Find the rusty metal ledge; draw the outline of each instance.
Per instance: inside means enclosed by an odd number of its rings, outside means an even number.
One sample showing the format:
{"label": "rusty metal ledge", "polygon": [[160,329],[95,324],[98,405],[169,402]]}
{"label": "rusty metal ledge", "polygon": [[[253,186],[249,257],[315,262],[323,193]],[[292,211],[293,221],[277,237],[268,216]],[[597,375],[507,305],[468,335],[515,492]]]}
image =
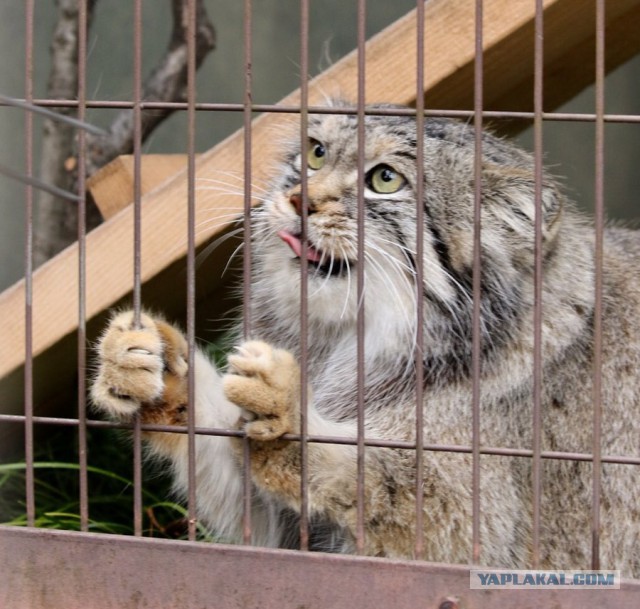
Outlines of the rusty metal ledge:
{"label": "rusty metal ledge", "polygon": [[469,567],[259,549],[209,544],[8,527],[0,527],[0,606],[4,609],[131,609],[135,608],[172,609],[260,609],[279,608],[312,609],[445,608],[478,609],[515,606],[519,609],[569,608],[636,609],[640,606],[640,581],[625,581],[620,590],[598,591],[535,590],[469,591]]}

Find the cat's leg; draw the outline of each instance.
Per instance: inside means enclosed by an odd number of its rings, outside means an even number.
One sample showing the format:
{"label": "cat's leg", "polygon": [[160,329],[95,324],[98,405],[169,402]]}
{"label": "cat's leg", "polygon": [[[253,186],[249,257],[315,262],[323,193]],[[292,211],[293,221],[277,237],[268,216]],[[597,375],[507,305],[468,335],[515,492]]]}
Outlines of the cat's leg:
{"label": "cat's leg", "polygon": [[[251,467],[254,484],[298,512],[301,508],[301,457],[300,442],[283,440],[282,434],[299,434],[300,375],[298,366],[291,354],[260,342],[243,344],[229,360],[229,374],[223,378],[226,396],[245,411],[239,422],[251,440]],[[416,456],[413,450],[368,447],[364,461],[364,551],[370,555],[408,557],[414,553],[416,536]],[[437,454],[424,452],[423,512],[425,556],[430,560],[466,563],[471,557],[472,523],[471,486],[465,472],[471,472],[471,456],[464,454]],[[336,523],[346,534],[344,551],[352,551],[359,527],[358,455],[355,445],[310,442],[307,447],[308,461],[307,473],[308,505],[311,513]],[[514,562],[513,547],[519,543],[514,537],[513,514],[517,512],[515,494],[509,489],[508,468],[503,471],[493,465],[482,472],[485,480],[494,479],[505,491],[506,503],[494,502],[484,508],[482,525],[488,564],[506,565]],[[356,424],[329,421],[318,413],[309,399],[308,429],[309,435],[356,437]],[[236,441],[237,454],[241,454],[241,443]],[[368,437],[375,437],[375,432],[368,430]]]}
{"label": "cat's leg", "polygon": [[[181,332],[161,318],[145,314],[141,316],[139,328],[135,326],[133,311],[128,311],[114,316],[99,341],[97,347],[98,371],[91,388],[92,401],[96,408],[114,420],[128,422],[138,415],[143,424],[186,426],[188,394],[187,379],[187,343]],[[198,516],[222,539],[231,542],[242,542],[242,474],[228,438],[198,435],[196,439],[196,488]],[[234,426],[241,411],[224,397],[220,375],[205,354],[195,351],[195,394],[194,398],[196,426],[201,427],[229,429]],[[144,432],[146,444],[153,453],[168,459],[173,469],[174,486],[179,493],[185,495],[188,487],[188,436],[183,433],[159,432]],[[253,542],[258,545],[277,546],[280,538],[277,513],[259,498],[255,498],[252,513]]]}
{"label": "cat's leg", "polygon": [[[265,343],[256,341],[242,344],[229,359],[229,373],[224,378],[224,389],[228,398],[243,409],[243,415],[238,422],[250,439],[251,469],[254,484],[265,492],[273,495],[297,512],[301,507],[301,457],[300,442],[282,439],[283,434],[300,432],[300,370],[294,358],[288,351],[276,349]],[[328,519],[345,532],[344,551],[353,551],[357,528],[357,451],[355,446],[324,443],[309,443],[307,476],[309,508],[312,516]],[[411,552],[410,532],[398,524],[407,515],[397,512],[389,518],[388,493],[395,494],[395,481],[391,486],[377,457],[371,458],[374,453],[369,452],[365,464],[366,554],[408,556]],[[308,428],[309,434],[355,438],[356,427],[349,423],[335,423],[322,418],[314,408],[310,398]],[[237,455],[242,455],[242,443],[236,440]]]}

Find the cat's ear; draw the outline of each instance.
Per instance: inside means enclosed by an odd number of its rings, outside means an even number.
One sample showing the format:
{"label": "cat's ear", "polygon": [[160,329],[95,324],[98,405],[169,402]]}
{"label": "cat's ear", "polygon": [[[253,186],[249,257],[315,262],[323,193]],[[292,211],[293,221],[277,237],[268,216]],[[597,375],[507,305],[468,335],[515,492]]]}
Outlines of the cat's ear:
{"label": "cat's ear", "polygon": [[[483,207],[509,232],[522,238],[524,243],[530,244],[535,224],[536,204],[536,186],[533,171],[528,171],[518,168],[490,165],[483,167]],[[542,183],[541,202],[542,237],[545,245],[552,243],[558,231],[563,205],[563,196],[554,182],[545,176]]]}

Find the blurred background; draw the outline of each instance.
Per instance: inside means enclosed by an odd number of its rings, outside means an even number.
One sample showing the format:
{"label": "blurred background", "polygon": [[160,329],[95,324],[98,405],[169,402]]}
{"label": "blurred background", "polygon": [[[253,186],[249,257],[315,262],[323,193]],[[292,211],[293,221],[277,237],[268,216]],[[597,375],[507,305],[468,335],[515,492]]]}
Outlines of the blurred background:
{"label": "blurred background", "polygon": [[[253,102],[271,104],[299,86],[299,3],[294,0],[255,0],[253,6]],[[88,73],[88,99],[131,100],[133,76],[133,2],[118,0],[97,1],[89,42]],[[244,90],[243,3],[236,0],[206,0],[206,6],[217,33],[217,45],[198,72],[198,101],[242,103]],[[554,174],[565,177],[566,188],[572,198],[588,211],[593,205],[594,147],[594,123],[545,123],[544,144],[546,163]],[[605,199],[608,219],[632,224],[640,214],[636,194],[640,189],[640,172],[635,169],[635,160],[640,158],[640,125],[606,124]],[[356,5],[342,0],[310,2],[310,65],[314,75],[356,47]],[[23,276],[24,220],[24,187],[0,175],[0,291]],[[25,10],[23,0],[2,0],[0,11],[0,94],[24,98],[24,36]],[[143,71],[145,75],[165,52],[172,25],[170,2],[161,0],[144,2],[143,29]],[[51,62],[50,49],[57,9],[55,0],[39,0],[35,7],[34,97],[45,97]],[[640,114],[640,57],[636,57],[609,75],[606,84],[606,113]],[[24,124],[22,110],[0,106],[0,163],[22,171],[24,167]],[[197,151],[205,151],[241,126],[242,113],[215,113],[201,113],[197,119]],[[186,115],[177,112],[155,131],[143,147],[145,152],[186,152]],[[415,7],[415,0],[369,1],[367,6],[368,32],[372,35]],[[594,90],[590,87],[560,110],[572,112],[594,112]],[[87,121],[106,127],[114,117],[114,110],[88,109]],[[43,120],[36,117],[34,147],[37,169]],[[517,136],[523,146],[533,149],[530,129]]]}

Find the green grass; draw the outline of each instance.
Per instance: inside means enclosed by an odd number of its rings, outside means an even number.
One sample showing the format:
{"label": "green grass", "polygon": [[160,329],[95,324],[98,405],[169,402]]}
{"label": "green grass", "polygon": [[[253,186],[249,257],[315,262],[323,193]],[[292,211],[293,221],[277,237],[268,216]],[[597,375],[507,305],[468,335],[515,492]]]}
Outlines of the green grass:
{"label": "green grass", "polygon": [[[132,453],[130,443],[119,433],[112,430],[88,430],[88,459],[89,531],[116,534],[133,534],[133,510]],[[80,530],[80,470],[77,454],[77,438],[75,430],[58,430],[44,442],[39,444],[34,465],[35,526],[43,528],[73,530]],[[185,538],[187,529],[186,508],[172,499],[168,477],[160,472],[161,466],[156,465],[155,470],[149,466],[144,469],[142,494],[143,512],[143,535],[170,538]],[[0,525],[26,526],[26,466],[24,462],[0,463]],[[198,538],[211,539],[206,531],[201,528]]]}

